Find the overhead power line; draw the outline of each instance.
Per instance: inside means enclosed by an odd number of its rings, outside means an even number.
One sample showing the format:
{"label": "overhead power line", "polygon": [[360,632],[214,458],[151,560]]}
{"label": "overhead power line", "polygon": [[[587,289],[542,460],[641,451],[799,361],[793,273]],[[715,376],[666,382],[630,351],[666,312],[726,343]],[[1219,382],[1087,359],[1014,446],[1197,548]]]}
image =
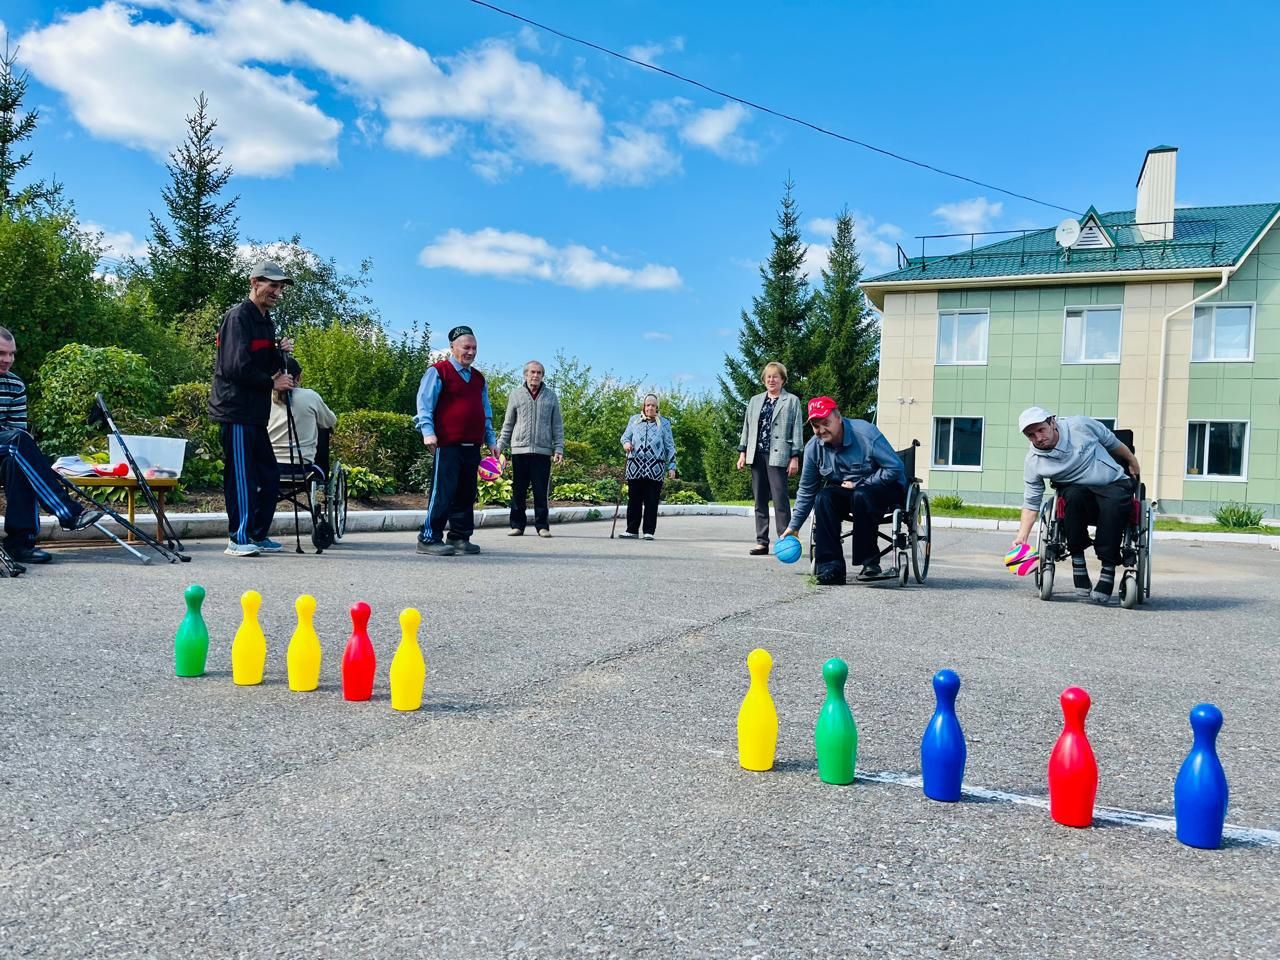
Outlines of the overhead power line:
{"label": "overhead power line", "polygon": [[694,79],[645,61],[636,59],[592,41],[578,37],[482,0],[470,0],[472,3],[566,40],[595,50],[615,58],[658,73],[755,110],[807,128],[816,132],[863,148],[879,154],[941,175],[1036,204],[1080,216],[1079,211],[1011,190],[896,153],[892,151],[829,129],[817,124],[718,89]]}

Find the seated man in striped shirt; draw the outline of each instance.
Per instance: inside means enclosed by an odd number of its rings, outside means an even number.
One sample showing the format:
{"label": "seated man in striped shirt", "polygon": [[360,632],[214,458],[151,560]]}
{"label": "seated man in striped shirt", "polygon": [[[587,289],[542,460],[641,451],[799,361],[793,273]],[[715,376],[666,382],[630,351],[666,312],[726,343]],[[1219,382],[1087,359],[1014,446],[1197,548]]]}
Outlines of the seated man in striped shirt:
{"label": "seated man in striped shirt", "polygon": [[34,546],[39,524],[37,503],[56,516],[64,529],[75,530],[90,526],[99,521],[103,515],[100,509],[87,510],[69,498],[49,463],[27,431],[27,405],[25,384],[11,371],[16,355],[16,344],[13,333],[0,326],[0,476],[6,496],[5,530],[5,550],[19,563],[47,563],[51,558],[49,553]]}

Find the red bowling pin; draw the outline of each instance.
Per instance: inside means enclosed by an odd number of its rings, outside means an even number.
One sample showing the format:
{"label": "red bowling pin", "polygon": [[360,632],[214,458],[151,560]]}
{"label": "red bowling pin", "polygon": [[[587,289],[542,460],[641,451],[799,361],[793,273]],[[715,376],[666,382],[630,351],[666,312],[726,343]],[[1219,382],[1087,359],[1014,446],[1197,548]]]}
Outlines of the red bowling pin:
{"label": "red bowling pin", "polygon": [[369,701],[371,697],[376,665],[375,651],[368,634],[368,624],[371,614],[371,607],[361,600],[349,608],[354,630],[345,648],[342,664],[343,699],[350,701]]}
{"label": "red bowling pin", "polygon": [[1061,695],[1060,700],[1064,718],[1064,728],[1053,749],[1048,766],[1048,786],[1050,798],[1050,812],[1053,820],[1064,825],[1076,827],[1091,826],[1098,782],[1098,767],[1084,728],[1085,718],[1091,704],[1087,691],[1077,687],[1068,687]]}

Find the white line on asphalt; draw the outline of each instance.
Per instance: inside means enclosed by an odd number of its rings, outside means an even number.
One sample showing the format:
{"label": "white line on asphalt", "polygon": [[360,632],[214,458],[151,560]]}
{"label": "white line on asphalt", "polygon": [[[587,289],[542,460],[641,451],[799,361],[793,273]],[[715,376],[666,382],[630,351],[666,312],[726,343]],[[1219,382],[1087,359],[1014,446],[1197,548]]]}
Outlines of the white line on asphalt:
{"label": "white line on asphalt", "polygon": [[[1174,817],[1110,807],[1095,807],[1095,820],[1173,833],[1177,829]],[[976,787],[966,784],[962,788],[963,794],[977,799],[1049,809],[1048,799]],[[1224,838],[1236,840],[1258,846],[1280,846],[1280,831],[1276,831],[1227,825],[1224,830]],[[894,772],[873,773],[857,770],[856,777],[874,782],[922,788],[922,778],[918,775]]]}

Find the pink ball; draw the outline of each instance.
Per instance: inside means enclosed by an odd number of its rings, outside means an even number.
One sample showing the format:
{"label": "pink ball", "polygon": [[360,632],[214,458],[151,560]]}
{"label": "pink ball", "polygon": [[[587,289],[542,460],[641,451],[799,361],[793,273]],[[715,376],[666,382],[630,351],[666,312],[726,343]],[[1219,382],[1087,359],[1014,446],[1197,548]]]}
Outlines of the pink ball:
{"label": "pink ball", "polygon": [[491,482],[499,478],[503,472],[503,462],[492,456],[487,456],[481,460],[478,466],[478,476],[481,481],[486,482]]}

